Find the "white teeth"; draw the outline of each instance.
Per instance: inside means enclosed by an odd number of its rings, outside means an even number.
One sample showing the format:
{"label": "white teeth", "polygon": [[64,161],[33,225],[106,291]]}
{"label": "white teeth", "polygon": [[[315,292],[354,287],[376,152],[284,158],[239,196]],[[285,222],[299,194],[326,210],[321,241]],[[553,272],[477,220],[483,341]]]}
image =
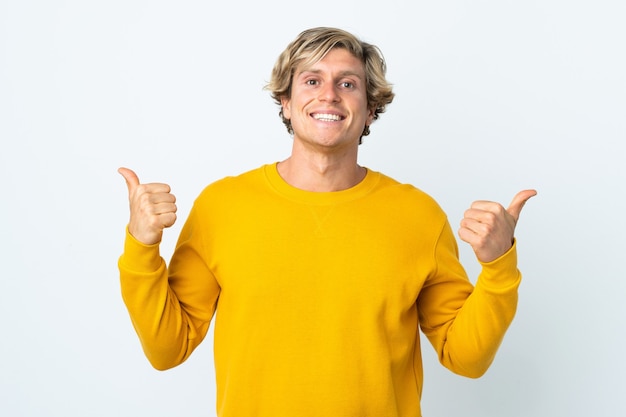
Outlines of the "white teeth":
{"label": "white teeth", "polygon": [[339,115],[329,114],[314,114],[313,116],[316,120],[327,121],[337,121],[341,120],[341,117]]}

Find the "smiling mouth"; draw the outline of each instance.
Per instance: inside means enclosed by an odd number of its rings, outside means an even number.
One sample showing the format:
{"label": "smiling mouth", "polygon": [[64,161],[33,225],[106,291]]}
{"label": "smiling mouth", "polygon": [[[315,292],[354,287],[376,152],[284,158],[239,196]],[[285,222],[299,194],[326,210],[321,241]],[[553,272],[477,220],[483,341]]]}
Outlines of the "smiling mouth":
{"label": "smiling mouth", "polygon": [[340,121],[344,119],[344,117],[336,114],[327,114],[322,113],[318,114],[313,114],[312,117],[317,120],[331,122]]}

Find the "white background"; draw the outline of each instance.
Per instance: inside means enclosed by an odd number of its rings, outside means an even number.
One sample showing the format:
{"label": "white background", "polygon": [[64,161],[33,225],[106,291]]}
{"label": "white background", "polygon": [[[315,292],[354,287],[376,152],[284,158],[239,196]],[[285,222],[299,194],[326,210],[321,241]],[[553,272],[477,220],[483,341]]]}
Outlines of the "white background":
{"label": "white background", "polygon": [[[423,402],[424,416],[624,416],[626,360],[624,259],[626,222],[624,143],[626,136],[626,3],[620,0],[450,1],[248,1],[88,1],[0,0],[0,174],[2,179],[0,213],[0,416],[213,416],[215,402],[211,338],[185,364],[164,373],[153,370],[144,357],[120,297],[117,266],[128,214],[125,182],[115,171],[120,165],[135,168],[141,180],[169,182],[178,198],[180,218],[184,219],[194,198],[208,182],[287,157],[291,141],[278,117],[278,109],[263,89],[277,55],[302,29],[324,25],[341,27],[382,48],[397,97],[360,148],[362,164],[424,189],[440,202],[455,227],[472,200],[489,199],[507,204],[519,189],[535,187],[540,193],[525,206],[518,228],[520,268],[524,274],[518,314],[490,371],[480,380],[463,379],[440,367],[429,344],[424,348],[425,382]],[[461,241],[462,259],[473,279],[479,270],[466,244]],[[166,235],[161,252],[169,259],[182,219]]]}

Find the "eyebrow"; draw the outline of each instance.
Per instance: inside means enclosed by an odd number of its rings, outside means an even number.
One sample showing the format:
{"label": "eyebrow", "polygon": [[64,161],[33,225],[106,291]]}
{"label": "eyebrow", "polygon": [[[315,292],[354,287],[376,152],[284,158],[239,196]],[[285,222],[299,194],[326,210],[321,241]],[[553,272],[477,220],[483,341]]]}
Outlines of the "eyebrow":
{"label": "eyebrow", "polygon": [[[341,77],[352,76],[357,78],[361,80],[365,79],[362,75],[357,72],[349,70],[347,70],[339,73],[340,78]],[[303,69],[303,70],[296,74],[296,76],[301,76],[301,75],[306,73],[319,74],[323,72],[322,70],[314,69]]]}

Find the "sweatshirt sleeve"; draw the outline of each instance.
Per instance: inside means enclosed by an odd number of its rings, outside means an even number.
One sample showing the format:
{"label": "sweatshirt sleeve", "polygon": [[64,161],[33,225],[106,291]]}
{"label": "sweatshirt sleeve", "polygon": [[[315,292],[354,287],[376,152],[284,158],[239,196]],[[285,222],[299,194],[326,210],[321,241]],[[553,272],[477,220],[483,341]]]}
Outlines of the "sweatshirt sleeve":
{"label": "sweatshirt sleeve", "polygon": [[219,287],[207,265],[201,229],[195,209],[193,209],[183,228],[170,264],[169,269],[160,254],[158,245],[145,245],[135,239],[127,230],[123,253],[118,262],[122,296],[146,356],[154,368],[162,370],[176,366],[185,361],[206,335],[215,309],[219,292]]}
{"label": "sweatshirt sleeve", "polygon": [[469,281],[465,272],[458,259],[458,248],[450,227],[446,222],[435,248],[434,259],[436,266],[432,275],[427,281],[418,300],[418,305],[422,329],[437,352],[440,361],[445,367],[458,374],[474,378],[482,376],[491,364],[516,311],[521,275],[517,268],[516,241],[509,251],[490,263],[481,263],[482,269],[474,288]]}

